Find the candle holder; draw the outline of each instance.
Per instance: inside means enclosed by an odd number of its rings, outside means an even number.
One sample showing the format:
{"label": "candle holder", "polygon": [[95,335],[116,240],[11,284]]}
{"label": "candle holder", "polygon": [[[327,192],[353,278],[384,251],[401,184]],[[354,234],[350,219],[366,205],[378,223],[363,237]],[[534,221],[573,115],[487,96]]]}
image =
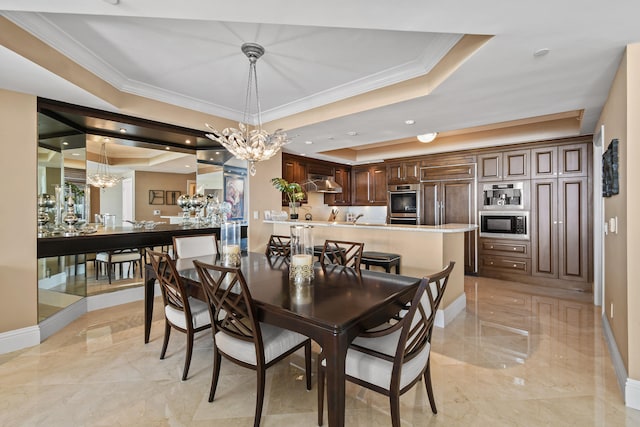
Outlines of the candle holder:
{"label": "candle holder", "polygon": [[314,277],[313,260],[313,238],[312,231],[313,227],[308,225],[296,225],[290,227],[291,244],[291,258],[289,276],[290,282],[297,286],[307,285],[311,283]]}
{"label": "candle holder", "polygon": [[232,267],[236,267],[240,266],[241,256],[241,225],[237,222],[226,222],[221,225],[221,237],[222,251],[221,258],[223,266]]}

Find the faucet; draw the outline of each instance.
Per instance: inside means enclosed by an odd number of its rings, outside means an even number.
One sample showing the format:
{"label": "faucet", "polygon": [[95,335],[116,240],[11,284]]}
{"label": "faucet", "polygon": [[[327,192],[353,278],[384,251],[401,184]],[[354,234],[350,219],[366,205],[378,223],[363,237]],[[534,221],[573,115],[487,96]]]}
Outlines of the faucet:
{"label": "faucet", "polygon": [[355,225],[356,224],[357,220],[363,216],[365,215],[363,214],[358,214],[352,221],[352,223]]}

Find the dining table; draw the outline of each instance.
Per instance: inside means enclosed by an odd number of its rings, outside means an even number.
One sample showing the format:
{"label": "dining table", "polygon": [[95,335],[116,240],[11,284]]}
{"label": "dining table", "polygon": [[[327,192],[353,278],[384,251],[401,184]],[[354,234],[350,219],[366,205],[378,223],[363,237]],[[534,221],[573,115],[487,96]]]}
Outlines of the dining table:
{"label": "dining table", "polygon": [[[359,271],[338,265],[323,265],[318,262],[314,263],[314,276],[310,284],[296,285],[289,280],[289,259],[282,257],[271,257],[261,253],[248,252],[242,255],[240,268],[245,278],[258,313],[259,321],[297,332],[307,336],[320,345],[326,361],[328,423],[330,427],[344,427],[345,415],[345,359],[350,343],[365,330],[380,325],[398,313],[411,298],[420,283],[420,279],[374,271]],[[193,264],[194,259],[211,264],[221,263],[219,254],[195,258],[184,258],[176,260],[176,266],[179,274],[190,287],[199,287],[199,278]]]}

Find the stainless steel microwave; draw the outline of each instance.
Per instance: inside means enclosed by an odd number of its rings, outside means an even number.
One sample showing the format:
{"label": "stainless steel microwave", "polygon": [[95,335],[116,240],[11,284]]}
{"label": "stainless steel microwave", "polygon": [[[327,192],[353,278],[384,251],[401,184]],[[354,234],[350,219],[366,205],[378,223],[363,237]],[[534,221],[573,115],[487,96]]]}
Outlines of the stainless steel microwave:
{"label": "stainless steel microwave", "polygon": [[529,211],[480,211],[479,215],[480,227],[480,237],[500,238],[529,240]]}

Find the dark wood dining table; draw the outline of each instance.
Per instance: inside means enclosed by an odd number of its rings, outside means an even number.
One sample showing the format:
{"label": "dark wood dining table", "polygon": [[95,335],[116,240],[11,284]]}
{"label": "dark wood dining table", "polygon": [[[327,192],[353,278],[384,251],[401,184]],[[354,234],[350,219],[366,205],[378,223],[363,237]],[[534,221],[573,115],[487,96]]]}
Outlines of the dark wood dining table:
{"label": "dark wood dining table", "polygon": [[[311,338],[321,346],[326,359],[328,412],[328,423],[330,427],[344,426],[345,416],[345,359],[348,348],[353,339],[365,330],[383,323],[396,314],[411,297],[421,279],[365,270],[359,273],[352,269],[339,266],[322,266],[317,262],[314,269],[315,276],[310,286],[295,286],[289,283],[287,262],[283,258],[269,257],[261,253],[248,253],[242,256],[241,268],[250,289],[251,295],[256,304],[260,321],[298,332]],[[193,259],[178,259],[176,263],[179,274],[191,284],[198,284],[199,280],[193,265]],[[208,263],[220,263],[219,255],[195,258]]]}

